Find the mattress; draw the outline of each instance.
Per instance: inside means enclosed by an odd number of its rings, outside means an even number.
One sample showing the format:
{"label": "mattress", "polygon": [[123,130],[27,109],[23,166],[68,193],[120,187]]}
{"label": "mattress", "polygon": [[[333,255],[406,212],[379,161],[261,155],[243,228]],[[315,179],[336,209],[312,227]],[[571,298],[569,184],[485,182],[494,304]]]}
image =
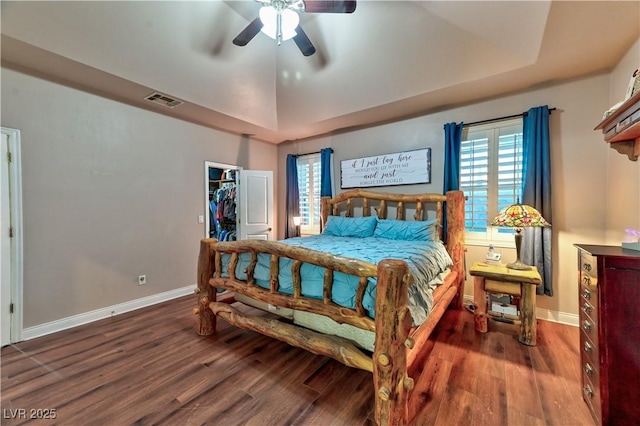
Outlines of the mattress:
{"label": "mattress", "polygon": [[[374,350],[375,336],[374,332],[358,328],[348,324],[341,324],[325,316],[318,314],[281,307],[277,307],[241,294],[236,294],[235,299],[240,302],[245,304],[277,315],[290,320],[295,324],[325,334],[342,337],[350,340],[363,349],[373,352]],[[449,268],[432,280],[431,285],[436,286],[441,285],[450,273]]]}

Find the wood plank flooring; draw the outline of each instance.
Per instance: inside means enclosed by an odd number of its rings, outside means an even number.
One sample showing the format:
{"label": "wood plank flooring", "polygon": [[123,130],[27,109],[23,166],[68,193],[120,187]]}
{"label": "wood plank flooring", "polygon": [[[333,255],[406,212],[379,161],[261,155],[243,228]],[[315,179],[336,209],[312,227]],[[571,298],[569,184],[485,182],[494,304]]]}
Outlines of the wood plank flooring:
{"label": "wood plank flooring", "polygon": [[[372,377],[370,373],[346,367],[328,358],[314,355],[255,333],[234,328],[218,319],[218,335],[206,338],[198,337],[194,330],[196,318],[190,311],[195,305],[194,295],[3,348],[1,354],[1,394],[2,424],[93,425],[374,425]],[[472,314],[465,310],[447,312],[433,335],[429,345],[430,354],[416,383],[413,401],[420,413],[415,425],[594,425],[581,395],[578,328],[542,321],[538,321],[538,346],[529,348],[518,343],[516,326],[490,321],[488,334],[475,333]],[[55,409],[55,419],[30,420],[32,414],[51,415]]]}

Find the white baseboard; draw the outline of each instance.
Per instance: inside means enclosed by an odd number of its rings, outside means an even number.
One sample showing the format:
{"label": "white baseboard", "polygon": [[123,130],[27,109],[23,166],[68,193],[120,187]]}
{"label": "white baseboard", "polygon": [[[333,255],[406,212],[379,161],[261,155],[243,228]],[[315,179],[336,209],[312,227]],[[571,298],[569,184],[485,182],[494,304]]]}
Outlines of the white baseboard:
{"label": "white baseboard", "polygon": [[563,312],[554,311],[545,309],[537,308],[536,311],[536,315],[537,319],[545,320],[549,321],[577,327],[579,326],[579,315]]}
{"label": "white baseboard", "polygon": [[[80,314],[43,324],[23,329],[22,336],[23,340],[28,340],[92,322],[160,303],[194,293],[195,285],[181,288],[119,304]],[[536,313],[537,319],[545,320],[573,326],[579,326],[579,315],[537,308]],[[464,299],[465,303],[473,303],[473,297],[465,294]]]}
{"label": "white baseboard", "polygon": [[23,329],[22,334],[22,340],[28,340],[99,320],[128,312],[194,293],[195,285],[181,288],[115,305],[57,320],[31,327]]}
{"label": "white baseboard", "polygon": [[[537,319],[549,321],[577,327],[579,326],[579,315],[563,312],[548,310],[549,309],[536,308],[536,317]],[[473,304],[473,296],[465,294],[464,297],[464,304],[468,303]]]}

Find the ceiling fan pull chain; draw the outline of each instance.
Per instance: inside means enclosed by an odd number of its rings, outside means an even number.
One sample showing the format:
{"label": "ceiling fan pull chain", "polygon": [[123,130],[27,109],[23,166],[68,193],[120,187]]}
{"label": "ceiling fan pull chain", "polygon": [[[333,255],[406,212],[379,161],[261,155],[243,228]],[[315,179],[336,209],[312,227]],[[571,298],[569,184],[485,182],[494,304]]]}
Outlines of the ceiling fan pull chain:
{"label": "ceiling fan pull chain", "polygon": [[277,9],[276,22],[276,37],[277,45],[280,46],[282,42],[282,22],[281,9],[279,8]]}

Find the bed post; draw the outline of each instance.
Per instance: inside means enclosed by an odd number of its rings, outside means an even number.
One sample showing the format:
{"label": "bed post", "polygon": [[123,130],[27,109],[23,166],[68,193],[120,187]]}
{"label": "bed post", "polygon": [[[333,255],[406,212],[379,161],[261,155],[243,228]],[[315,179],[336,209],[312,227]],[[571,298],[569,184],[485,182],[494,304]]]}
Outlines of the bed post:
{"label": "bed post", "polygon": [[209,304],[216,301],[216,289],[209,284],[209,281],[213,276],[212,253],[211,244],[217,241],[214,239],[202,239],[201,241],[198,262],[198,279],[197,288],[195,291],[198,297],[198,307],[194,309],[194,313],[198,315],[197,332],[201,336],[212,335],[216,329],[216,318],[209,306]]}
{"label": "bed post", "polygon": [[464,290],[464,282],[466,277],[464,253],[465,253],[465,216],[464,205],[465,199],[463,191],[448,191],[446,194],[447,199],[446,203],[447,213],[447,249],[454,263],[453,270],[457,271],[458,277],[457,282],[458,292],[452,301],[450,306],[461,310]]}
{"label": "bed post", "polygon": [[413,386],[413,379],[406,376],[406,354],[407,350],[405,343],[410,331],[412,320],[407,306],[408,298],[408,288],[410,281],[408,266],[404,261],[388,259],[380,261],[377,268],[378,276],[376,291],[376,312],[375,321],[376,327],[375,348],[373,356],[373,373],[375,397],[375,419],[378,426],[404,424],[408,423],[408,395]]}

